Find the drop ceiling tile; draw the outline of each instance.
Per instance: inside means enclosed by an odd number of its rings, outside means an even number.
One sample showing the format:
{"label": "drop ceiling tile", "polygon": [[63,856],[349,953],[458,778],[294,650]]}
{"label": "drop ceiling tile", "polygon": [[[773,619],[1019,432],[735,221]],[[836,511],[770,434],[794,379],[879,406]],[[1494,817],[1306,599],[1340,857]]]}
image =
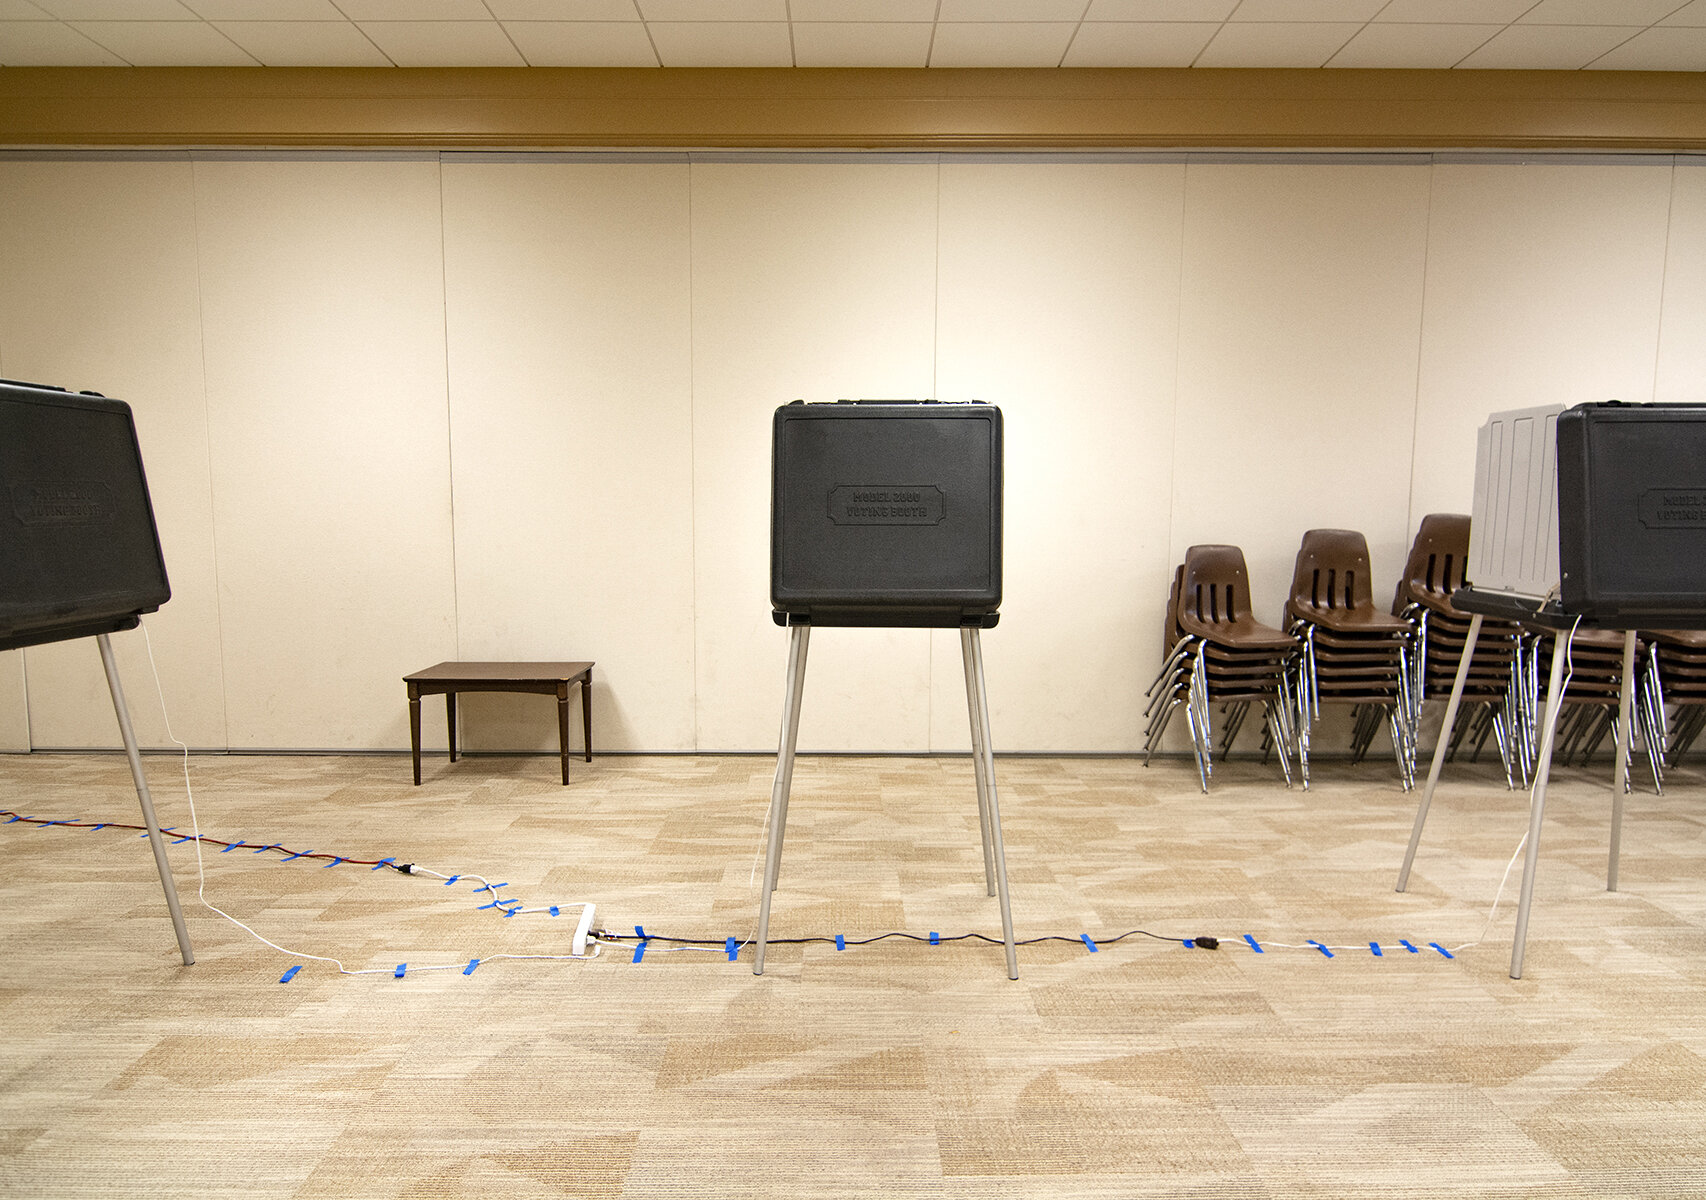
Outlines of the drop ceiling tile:
{"label": "drop ceiling tile", "polygon": [[146,67],[191,66],[255,66],[257,61],[209,25],[196,21],[94,21],[73,23],[73,27],[132,65]]}
{"label": "drop ceiling tile", "polygon": [[176,0],[36,0],[37,6],[53,16],[68,21],[154,20],[177,21],[194,20],[196,15]]}
{"label": "drop ceiling tile", "polygon": [[1587,65],[1591,69],[1684,71],[1706,71],[1706,27],[1656,27],[1643,32]]}
{"label": "drop ceiling tile", "polygon": [[1513,25],[1501,31],[1461,63],[1461,67],[1475,69],[1542,69],[1565,70],[1579,69],[1637,33],[1639,29],[1605,26]]}
{"label": "drop ceiling tile", "polygon": [[215,27],[263,65],[269,67],[302,66],[352,67],[391,65],[391,61],[352,23],[338,21],[240,21],[215,23]]}
{"label": "drop ceiling tile", "polygon": [[793,65],[789,28],[785,22],[652,22],[649,29],[663,67],[780,67]]}
{"label": "drop ceiling tile", "polygon": [[1054,67],[1059,65],[1076,26],[1069,22],[1044,23],[1004,22],[1000,23],[955,23],[938,25],[931,53],[930,67]]}
{"label": "drop ceiling tile", "polygon": [[638,22],[641,16],[633,0],[486,0],[486,4],[493,16],[502,21],[522,20],[533,21],[559,21]]}
{"label": "drop ceiling tile", "polygon": [[56,21],[0,21],[0,67],[53,66],[124,66],[124,61],[70,27]]}
{"label": "drop ceiling tile", "polygon": [[525,61],[496,22],[488,21],[395,21],[361,22],[359,28],[399,67],[473,66],[477,67],[524,66]]}
{"label": "drop ceiling tile", "polygon": [[1085,22],[1078,30],[1061,65],[1067,67],[1189,67],[1221,26],[1218,22]]}
{"label": "drop ceiling tile", "polygon": [[1374,17],[1375,22],[1458,24],[1486,24],[1503,25],[1514,21],[1534,5],[1535,0],[1393,0]]}
{"label": "drop ceiling tile", "polygon": [[942,0],[937,22],[974,23],[1080,21],[1086,7],[1085,0]]}
{"label": "drop ceiling tile", "polygon": [[1523,14],[1518,21],[1523,24],[1633,26],[1643,26],[1659,21],[1677,9],[1682,0],[1565,0],[1541,0]]}
{"label": "drop ceiling tile", "polygon": [[1706,27],[1706,0],[1693,0],[1688,4],[1658,23],[1662,26],[1681,26]]}
{"label": "drop ceiling tile", "polygon": [[643,24],[636,20],[619,22],[573,21],[505,21],[504,27],[530,66],[545,67],[656,67],[660,62]]}
{"label": "drop ceiling tile", "polygon": [[339,0],[339,7],[348,19],[359,22],[376,21],[423,22],[444,21],[491,21],[492,15],[481,0]]}
{"label": "drop ceiling tile", "polygon": [[688,23],[726,21],[749,22],[786,21],[788,17],[787,0],[637,0],[642,16],[649,22],[681,22]]}
{"label": "drop ceiling tile", "polygon": [[932,22],[936,19],[937,0],[790,0],[789,11],[796,26],[803,22]]}
{"label": "drop ceiling tile", "polygon": [[864,22],[850,23],[806,22],[793,25],[794,65],[801,67],[924,67],[928,63],[933,27],[929,22]]}
{"label": "drop ceiling tile", "polygon": [[329,0],[184,0],[185,4],[206,21],[329,21],[346,22],[346,16]]}
{"label": "drop ceiling tile", "polygon": [[0,21],[17,20],[47,20],[52,18],[47,12],[26,0],[0,0]]}
{"label": "drop ceiling tile", "polygon": [[1366,26],[1325,65],[1336,68],[1450,69],[1498,33],[1499,26],[1466,24],[1371,24]]}
{"label": "drop ceiling tile", "polygon": [[1196,61],[1195,66],[1221,68],[1313,68],[1322,66],[1360,30],[1360,25],[1347,22],[1317,23],[1229,23],[1223,26]]}
{"label": "drop ceiling tile", "polygon": [[1384,0],[1244,0],[1228,19],[1237,22],[1308,22],[1367,21],[1374,17],[1384,5]]}
{"label": "drop ceiling tile", "polygon": [[1218,22],[1227,18],[1237,6],[1238,0],[1093,0],[1084,17],[1086,21],[1109,22]]}

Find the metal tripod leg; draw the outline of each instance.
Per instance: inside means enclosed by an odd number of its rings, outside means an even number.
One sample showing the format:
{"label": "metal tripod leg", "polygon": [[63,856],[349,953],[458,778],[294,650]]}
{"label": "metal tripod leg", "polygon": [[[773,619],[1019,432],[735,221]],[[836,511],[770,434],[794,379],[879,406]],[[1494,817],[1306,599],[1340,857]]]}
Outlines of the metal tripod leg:
{"label": "metal tripod leg", "polygon": [[1018,979],[1017,964],[992,753],[988,735],[988,708],[979,629],[975,627],[961,627],[962,649],[971,690],[975,695],[970,710],[975,761],[983,778],[983,790],[987,800],[989,848],[993,857],[1009,979]]}
{"label": "metal tripod leg", "polygon": [[110,692],[157,868],[162,884],[184,965],[193,965],[194,957],[166,854],[164,840],[159,831],[108,634],[99,634],[97,640]]}
{"label": "metal tripod leg", "polygon": [[1625,632],[1616,751],[1612,788],[1613,802],[1608,861],[1607,891],[1616,891],[1618,886],[1621,824],[1623,815],[1625,790],[1629,776],[1628,762],[1632,743],[1634,668],[1636,644],[1636,631],[1632,629]]}
{"label": "metal tripod leg", "polygon": [[779,750],[769,818],[769,835],[753,970],[755,975],[762,975],[772,898],[778,876],[795,754],[810,631],[809,624],[791,626],[787,687],[782,716]]}
{"label": "metal tripod leg", "polygon": [[1436,785],[1449,749],[1450,735],[1456,719],[1473,654],[1483,620],[1481,614],[1473,614],[1454,680],[1429,772],[1395,890],[1402,893],[1406,890],[1409,876]]}
{"label": "metal tripod leg", "polygon": [[985,747],[984,740],[986,732],[978,718],[979,704],[969,630],[961,629],[961,639],[968,710],[970,717],[972,753],[986,881],[987,895],[997,896],[997,889],[991,836],[989,803],[990,787],[983,769]]}
{"label": "metal tripod leg", "polygon": [[1562,680],[1563,666],[1572,634],[1562,631],[1554,636],[1554,651],[1531,805],[1530,823],[1516,924],[1514,933],[1510,977],[1520,980],[1538,856],[1538,844],[1544,812],[1544,803],[1559,713],[1562,707]]}

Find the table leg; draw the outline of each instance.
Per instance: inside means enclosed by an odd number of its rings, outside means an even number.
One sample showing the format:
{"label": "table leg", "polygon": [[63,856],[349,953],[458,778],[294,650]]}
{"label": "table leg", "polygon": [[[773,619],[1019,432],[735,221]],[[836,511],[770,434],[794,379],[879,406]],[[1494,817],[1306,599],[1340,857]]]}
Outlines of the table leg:
{"label": "table leg", "polygon": [[452,691],[446,691],[447,730],[449,761],[456,762],[458,755],[457,742],[456,693]]}
{"label": "table leg", "polygon": [[584,756],[586,762],[592,761],[592,720],[590,712],[591,690],[591,670],[589,669],[582,678],[580,694],[583,712]]}
{"label": "table leg", "polygon": [[568,731],[569,724],[568,713],[568,682],[563,682],[558,684],[557,699],[558,731],[559,735],[562,782],[565,786],[569,783],[569,754]]}
{"label": "table leg", "polygon": [[420,758],[421,750],[421,722],[419,687],[411,682],[408,686],[408,696],[413,766],[414,785],[419,786],[421,782]]}

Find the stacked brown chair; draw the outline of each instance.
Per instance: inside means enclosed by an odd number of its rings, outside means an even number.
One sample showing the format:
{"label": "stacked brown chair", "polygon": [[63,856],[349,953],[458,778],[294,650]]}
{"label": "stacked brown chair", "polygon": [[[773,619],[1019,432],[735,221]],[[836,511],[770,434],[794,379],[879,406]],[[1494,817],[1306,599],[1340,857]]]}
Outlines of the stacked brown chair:
{"label": "stacked brown chair", "polygon": [[[1563,710],[1554,741],[1554,764],[1584,765],[1609,734],[1615,742],[1623,669],[1625,634],[1615,630],[1577,629],[1570,640],[1567,661],[1569,670],[1562,699]],[[1535,712],[1543,711],[1545,696],[1540,661],[1553,637],[1552,631],[1528,626],[1519,642],[1517,680],[1528,696],[1526,703]],[[1632,712],[1630,750],[1638,743],[1645,752],[1656,790],[1662,791],[1663,725],[1655,729],[1643,696]],[[1637,641],[1637,657],[1651,659],[1651,653]],[[1636,693],[1645,691],[1637,674]]]}
{"label": "stacked brown chair", "polygon": [[[1706,631],[1682,630],[1647,630],[1639,634],[1647,647],[1641,674],[1637,677],[1640,715],[1658,747],[1663,765],[1674,767],[1688,751],[1706,725]],[[1667,725],[1667,706],[1676,709],[1675,720]]]}
{"label": "stacked brown chair", "polygon": [[[1286,633],[1255,621],[1251,611],[1248,572],[1240,548],[1227,545],[1191,546],[1176,574],[1176,599],[1171,606],[1178,636],[1157,684],[1167,688],[1169,710],[1181,704],[1186,708],[1202,788],[1206,793],[1213,766],[1212,704],[1220,703],[1226,720],[1221,753],[1228,752],[1253,703],[1261,703],[1265,717],[1265,752],[1277,750],[1286,783],[1291,783],[1290,756],[1295,752],[1294,701],[1289,687],[1297,643]],[[1152,724],[1151,750],[1159,733]]]}
{"label": "stacked brown chair", "polygon": [[[1425,700],[1449,698],[1473,617],[1452,605],[1452,593],[1464,586],[1470,533],[1470,516],[1462,514],[1429,514],[1422,519],[1397,587],[1392,613],[1409,621],[1414,629],[1409,654],[1411,696],[1417,714]],[[1469,668],[1454,730],[1441,730],[1440,736],[1448,741],[1448,761],[1467,741],[1472,758],[1477,758],[1489,734],[1495,738],[1508,786],[1527,785],[1532,773],[1532,739],[1518,735],[1533,727],[1534,714],[1519,710],[1525,692],[1511,686],[1519,628],[1515,623],[1483,619]]]}
{"label": "stacked brown chair", "polygon": [[[1147,720],[1144,764],[1146,767],[1175,711],[1189,702],[1191,655],[1195,640],[1185,638],[1178,624],[1179,593],[1184,569],[1182,563],[1174,572],[1163,620],[1163,660],[1161,670],[1146,692],[1148,703],[1144,715]],[[1197,742],[1193,733],[1193,746]]]}
{"label": "stacked brown chair", "polygon": [[1412,631],[1409,622],[1374,607],[1368,549],[1363,534],[1351,530],[1319,529],[1306,532],[1297,555],[1290,598],[1285,605],[1285,625],[1300,643],[1295,685],[1298,707],[1297,731],[1300,772],[1307,789],[1310,730],[1323,702],[1353,705],[1352,760],[1360,761],[1383,721],[1390,731],[1402,785],[1407,791],[1414,783],[1414,736],[1416,716],[1409,685],[1407,647]]}

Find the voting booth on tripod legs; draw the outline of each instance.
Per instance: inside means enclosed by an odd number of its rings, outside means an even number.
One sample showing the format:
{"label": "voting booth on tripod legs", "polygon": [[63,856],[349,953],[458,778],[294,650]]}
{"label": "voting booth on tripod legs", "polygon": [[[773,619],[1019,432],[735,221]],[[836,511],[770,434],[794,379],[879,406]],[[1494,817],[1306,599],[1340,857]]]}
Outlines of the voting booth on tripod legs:
{"label": "voting booth on tripod legs", "polygon": [[753,973],[762,975],[771,907],[783,847],[809,640],[813,626],[956,628],[960,633],[987,890],[999,903],[1009,978],[1018,977],[989,727],[980,632],[997,624],[1002,582],[1002,425],[1000,409],[989,404],[861,400],[819,404],[796,402],[778,408],[773,421],[771,588],[774,620],[790,630],[787,676]]}
{"label": "voting booth on tripod legs", "polygon": [[1607,888],[1616,891],[1622,814],[1634,712],[1633,691],[1637,629],[1706,629],[1706,405],[1610,403],[1551,405],[1493,413],[1479,432],[1467,584],[1452,596],[1453,605],[1473,615],[1396,889],[1405,891],[1483,620],[1487,615],[1553,631],[1553,649],[1509,975],[1521,978],[1548,777],[1565,684],[1564,669],[1572,636],[1581,628],[1624,631]]}
{"label": "voting booth on tripod legs", "polygon": [[89,636],[96,639],[148,833],[184,964],[194,963],[193,954],[153,809],[109,639],[110,633],[137,628],[142,614],[155,611],[171,596],[130,407],[114,399],[39,385],[0,380],[0,552],[0,651]]}

